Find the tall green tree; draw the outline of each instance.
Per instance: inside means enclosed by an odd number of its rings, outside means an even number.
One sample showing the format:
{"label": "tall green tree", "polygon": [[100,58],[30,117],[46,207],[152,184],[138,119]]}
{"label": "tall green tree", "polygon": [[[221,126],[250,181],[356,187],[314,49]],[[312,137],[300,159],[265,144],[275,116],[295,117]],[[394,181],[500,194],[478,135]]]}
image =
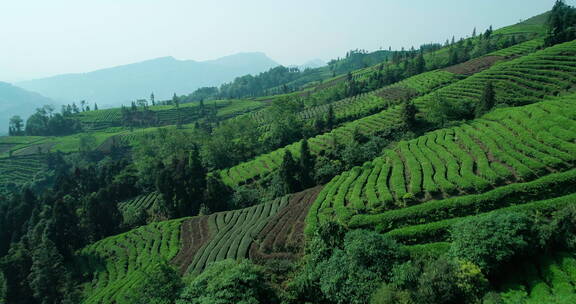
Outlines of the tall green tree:
{"label": "tall green tree", "polygon": [[230,199],[231,194],[231,190],[220,180],[219,176],[213,174],[209,174],[206,179],[206,188],[204,196],[204,201],[210,212],[216,212],[228,210],[228,203]]}
{"label": "tall green tree", "polygon": [[6,303],[7,289],[7,284],[5,278],[5,277],[2,271],[0,271],[0,303]]}
{"label": "tall green tree", "polygon": [[488,81],[485,86],[483,92],[479,101],[477,104],[475,111],[475,117],[479,117],[490,111],[495,105],[496,103],[496,98],[495,94],[494,87],[491,81]]}
{"label": "tall green tree", "polygon": [[279,175],[283,194],[293,193],[299,190],[299,184],[297,179],[299,170],[298,165],[294,159],[291,152],[287,149],[284,155],[283,161],[279,169]]}
{"label": "tall green tree", "polygon": [[432,123],[439,127],[444,127],[448,121],[448,113],[450,110],[450,106],[444,97],[438,94],[436,94],[433,101],[430,106],[426,114],[427,120]]}
{"label": "tall green tree", "polygon": [[401,107],[401,119],[407,130],[413,130],[416,124],[416,117],[417,109],[413,103],[406,101]]}
{"label": "tall green tree", "polygon": [[20,116],[16,115],[10,118],[9,125],[9,129],[11,130],[10,135],[14,136],[23,135],[23,120]]}
{"label": "tall green tree", "polygon": [[300,158],[299,162],[300,168],[300,180],[303,190],[313,186],[314,184],[313,173],[314,175],[314,167],[315,161],[313,156],[310,152],[308,141],[307,139],[303,139],[301,143],[300,150]]}
{"label": "tall green tree", "polygon": [[562,0],[557,0],[552,9],[547,21],[548,31],[545,40],[545,46],[551,46],[560,43],[572,40],[576,38],[576,9],[568,5]]}
{"label": "tall green tree", "polygon": [[178,297],[181,290],[184,286],[181,278],[173,267],[166,262],[162,262],[155,265],[149,270],[145,272],[143,280],[134,289],[128,300],[129,304],[173,304]]}
{"label": "tall green tree", "polygon": [[487,274],[491,274],[499,269],[501,265],[508,262],[516,256],[526,253],[531,248],[530,244],[534,241],[534,232],[532,229],[534,223],[528,215],[521,213],[495,213],[471,218],[458,223],[451,228],[451,239],[453,240],[450,251],[451,255],[457,258],[470,261],[478,266]]}
{"label": "tall green tree", "polygon": [[29,284],[34,296],[39,303],[45,304],[60,303],[62,291],[68,275],[64,266],[64,261],[62,256],[58,251],[54,243],[44,235],[40,244],[34,250],[32,256],[32,265],[28,276]]}
{"label": "tall green tree", "polygon": [[253,264],[248,260],[244,260],[239,262],[232,260],[224,260],[224,261],[213,263],[201,274],[192,280],[190,284],[185,287],[180,297],[176,302],[178,304],[194,304],[243,303],[247,304],[252,303],[277,303],[276,295],[270,285],[266,283],[266,275],[262,268]]}
{"label": "tall green tree", "polygon": [[334,128],[336,122],[335,121],[335,115],[334,110],[332,106],[333,105],[329,105],[326,117],[326,122],[325,124],[328,130],[330,130]]}

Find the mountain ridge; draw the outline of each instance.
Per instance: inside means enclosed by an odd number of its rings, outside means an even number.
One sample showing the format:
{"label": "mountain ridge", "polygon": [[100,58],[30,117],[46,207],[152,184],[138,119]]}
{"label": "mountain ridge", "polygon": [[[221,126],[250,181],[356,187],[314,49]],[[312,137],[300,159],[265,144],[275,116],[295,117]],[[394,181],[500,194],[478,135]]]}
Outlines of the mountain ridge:
{"label": "mountain ridge", "polygon": [[216,86],[243,75],[262,72],[279,65],[262,52],[250,52],[248,53],[239,53],[207,61],[180,60],[170,56],[159,57],[148,60],[96,70],[84,73],[72,73],[18,82],[15,85],[66,103],[82,100],[86,100],[89,104],[98,103],[102,106],[118,106],[139,98],[147,97],[152,91],[158,100],[170,98],[173,93],[180,94],[188,93],[199,87],[210,86]]}

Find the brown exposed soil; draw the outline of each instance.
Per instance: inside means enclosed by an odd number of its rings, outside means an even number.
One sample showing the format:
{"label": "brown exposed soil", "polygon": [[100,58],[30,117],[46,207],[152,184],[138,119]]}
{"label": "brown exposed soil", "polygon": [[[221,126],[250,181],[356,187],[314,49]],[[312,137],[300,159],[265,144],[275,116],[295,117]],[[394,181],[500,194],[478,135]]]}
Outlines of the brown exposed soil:
{"label": "brown exposed soil", "polygon": [[181,275],[185,274],[193,260],[196,253],[212,236],[208,226],[208,216],[197,216],[184,221],[181,226],[181,236],[180,234],[181,248],[177,255],[173,258],[172,262],[178,269]]}
{"label": "brown exposed soil", "polygon": [[268,223],[257,236],[255,240],[251,245],[249,252],[249,257],[256,262],[261,263],[271,259],[295,260],[302,252],[304,246],[304,235],[305,219],[308,213],[310,207],[323,187],[319,186],[292,195],[286,207],[279,211]]}
{"label": "brown exposed soil", "polygon": [[467,75],[471,75],[482,71],[494,65],[498,61],[506,59],[501,56],[485,56],[479,58],[473,59],[460,64],[454,65],[444,69],[449,72],[456,74]]}

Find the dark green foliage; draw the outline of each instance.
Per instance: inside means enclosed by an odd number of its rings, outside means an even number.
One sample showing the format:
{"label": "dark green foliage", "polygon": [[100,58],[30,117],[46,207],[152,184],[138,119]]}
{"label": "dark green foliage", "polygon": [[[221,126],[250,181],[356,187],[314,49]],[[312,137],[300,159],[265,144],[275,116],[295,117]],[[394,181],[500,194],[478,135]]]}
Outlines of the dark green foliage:
{"label": "dark green foliage", "polygon": [[412,102],[406,102],[402,105],[400,114],[402,123],[404,124],[407,130],[413,130],[416,124],[416,120],[415,116],[417,112],[417,108],[415,106]]}
{"label": "dark green foliage", "polygon": [[270,123],[270,131],[264,134],[266,135],[264,140],[267,148],[271,150],[284,146],[302,139],[303,129],[303,122],[295,114],[303,109],[303,103],[298,99],[279,99],[274,101],[268,113],[267,121]]}
{"label": "dark green foliage", "polygon": [[24,135],[24,129],[23,131],[24,124],[23,119],[19,116],[15,116],[11,117],[9,123],[9,135],[11,136],[15,136]]}
{"label": "dark green foliage", "polygon": [[173,159],[172,163],[165,167],[161,166],[158,174],[156,178],[156,185],[157,189],[162,195],[165,204],[165,208],[168,212],[167,216],[171,218],[193,215],[197,215],[200,208],[200,204],[206,187],[206,169],[202,166],[200,157],[197,148],[193,148],[189,155],[180,159]]}
{"label": "dark green foliage", "polygon": [[478,303],[486,289],[488,281],[484,277],[478,267],[468,262],[457,261],[444,256],[412,260],[394,268],[392,277],[389,283],[383,285],[372,297],[371,304],[414,303],[432,304],[449,303]]}
{"label": "dark green foliage", "polygon": [[554,244],[569,250],[573,250],[576,249],[576,206],[571,205],[560,210],[553,215],[553,219],[548,229],[552,235],[551,240]]}
{"label": "dark green foliage", "polygon": [[197,277],[193,279],[189,285],[185,287],[180,298],[175,302],[178,304],[207,304],[230,303],[242,303],[246,304],[253,303],[274,303],[276,297],[272,289],[266,281],[266,277],[262,269],[247,260],[239,262],[231,260],[225,260],[213,264]]}
{"label": "dark green foliage", "polygon": [[43,235],[41,242],[32,254],[32,263],[28,277],[29,283],[33,296],[38,302],[43,304],[56,303],[60,302],[64,287],[63,285],[66,281],[67,272],[64,266],[64,262],[63,258],[52,241]]}
{"label": "dark green foliage", "polygon": [[216,176],[211,174],[207,176],[206,181],[206,189],[204,195],[204,201],[206,206],[210,212],[215,212],[224,211],[229,209],[228,202],[232,193],[231,189],[230,189]]}
{"label": "dark green foliage", "polygon": [[293,193],[299,190],[300,188],[298,180],[298,176],[300,169],[289,150],[287,150],[284,155],[284,157],[278,173],[280,180],[283,194]]}
{"label": "dark green foliage", "polygon": [[290,284],[289,295],[290,301],[299,302],[309,301],[319,303],[367,303],[371,295],[381,282],[388,279],[393,266],[405,259],[401,246],[392,240],[377,233],[364,230],[356,230],[348,232],[343,238],[345,230],[337,224],[327,224],[319,228],[319,233],[311,242],[309,249],[311,251],[304,267]]}
{"label": "dark green foliage", "polygon": [[330,130],[334,128],[335,124],[335,116],[333,108],[331,104],[328,108],[328,110],[326,116],[326,122],[325,124],[326,128]]}
{"label": "dark green foliage", "polygon": [[4,274],[7,288],[6,297],[7,303],[33,303],[32,292],[29,285],[27,283],[28,278],[27,278],[32,262],[29,250],[21,241],[12,245],[7,255],[0,260],[0,268]]}
{"label": "dark green foliage", "polygon": [[465,220],[456,224],[451,231],[452,245],[450,251],[453,256],[459,258],[470,261],[479,266],[486,274],[492,274],[498,270],[499,266],[509,261],[516,256],[524,254],[534,239],[534,232],[531,228],[533,224],[531,220],[527,215],[520,213],[494,213]]}
{"label": "dark green foliage", "polygon": [[7,287],[5,277],[2,271],[0,271],[0,303],[6,303]]}
{"label": "dark green foliage", "polygon": [[496,104],[496,98],[494,89],[493,85],[491,81],[488,81],[486,84],[480,99],[477,105],[476,106],[475,113],[476,117],[479,117],[490,111]]}
{"label": "dark green foliage", "polygon": [[[53,114],[54,108],[51,106],[46,106],[37,109],[36,113],[30,116],[26,121],[25,134],[31,136],[59,136],[71,134],[80,131],[81,127],[79,121],[71,118],[68,112],[57,113]],[[15,132],[18,132],[18,125],[16,124],[11,127],[15,128]],[[22,135],[22,131],[20,133],[12,135]]]}
{"label": "dark green foliage", "polygon": [[303,139],[301,143],[300,150],[300,160],[299,158],[300,172],[299,177],[302,189],[306,189],[314,185],[314,181],[313,177],[315,160],[310,152],[308,143],[307,139]]}
{"label": "dark green foliage", "polygon": [[474,117],[474,109],[472,104],[466,101],[450,102],[445,99],[441,95],[437,94],[434,99],[429,108],[426,114],[427,120],[439,128],[444,127],[448,125],[450,121],[465,120],[470,119]]}
{"label": "dark green foliage", "polygon": [[545,41],[545,46],[551,46],[560,43],[570,41],[576,38],[576,9],[568,5],[562,0],[557,0],[551,11],[547,22],[548,28],[548,32]]}
{"label": "dark green foliage", "polygon": [[128,302],[132,304],[170,304],[175,303],[184,285],[181,278],[172,266],[165,262],[156,264],[148,271],[146,273],[145,279],[133,288],[133,292],[129,298]]}

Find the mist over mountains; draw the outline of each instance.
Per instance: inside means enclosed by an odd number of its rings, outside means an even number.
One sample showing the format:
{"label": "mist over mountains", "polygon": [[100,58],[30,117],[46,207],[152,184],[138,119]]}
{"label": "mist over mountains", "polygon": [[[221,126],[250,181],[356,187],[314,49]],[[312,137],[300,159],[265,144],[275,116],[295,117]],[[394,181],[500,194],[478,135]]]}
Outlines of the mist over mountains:
{"label": "mist over mountains", "polygon": [[56,105],[55,101],[52,100],[37,93],[28,91],[5,82],[0,82],[0,135],[7,134],[9,120],[13,115],[18,115],[25,119],[30,115],[34,113],[35,109],[47,104]]}
{"label": "mist over mountains", "polygon": [[262,72],[279,65],[263,53],[257,52],[240,53],[208,61],[180,60],[170,57],[163,57],[136,63],[98,70],[86,73],[66,74],[45,78],[19,82],[15,83],[16,86],[41,94],[62,103],[77,102],[84,99],[90,105],[97,103],[99,107],[118,106],[139,98],[146,98],[153,92],[157,99],[168,99],[174,94],[188,94],[198,88],[208,86],[218,86],[224,82],[232,81],[235,77]]}

